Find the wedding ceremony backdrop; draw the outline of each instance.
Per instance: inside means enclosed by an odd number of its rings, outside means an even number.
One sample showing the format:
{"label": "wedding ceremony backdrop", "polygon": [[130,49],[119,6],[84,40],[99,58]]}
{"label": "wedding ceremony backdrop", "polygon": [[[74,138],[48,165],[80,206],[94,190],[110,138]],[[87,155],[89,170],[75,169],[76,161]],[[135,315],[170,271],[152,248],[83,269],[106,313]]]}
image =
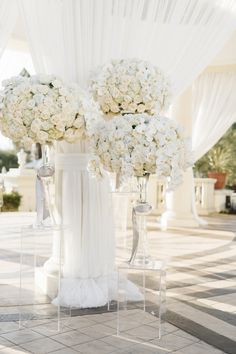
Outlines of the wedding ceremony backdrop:
{"label": "wedding ceremony backdrop", "polygon": [[[235,66],[227,70],[203,71],[220,51],[236,29],[236,2],[232,0],[218,0],[212,1],[198,0],[91,0],[0,0],[0,55],[2,55],[19,17],[23,24],[34,66],[39,79],[22,79],[23,85],[47,85],[46,92],[52,92],[54,87],[61,90],[61,96],[70,94],[69,107],[62,114],[74,114],[74,97],[78,95],[82,107],[72,122],[70,131],[59,137],[52,132],[50,139],[55,141],[55,156],[56,206],[61,224],[68,225],[68,230],[64,229],[63,252],[63,278],[60,298],[53,301],[69,306],[94,307],[106,304],[108,298],[115,299],[116,274],[114,270],[115,252],[114,226],[109,189],[109,180],[107,176],[99,180],[90,176],[87,167],[91,159],[88,140],[79,140],[95,115],[101,120],[110,110],[103,106],[99,107],[86,96],[88,92],[93,93],[92,79],[100,83],[95,74],[113,60],[120,61],[137,59],[137,66],[143,61],[161,69],[161,73],[170,81],[165,94],[160,91],[164,98],[171,92],[170,108],[160,104],[156,115],[169,117],[173,123],[181,123],[185,133],[179,140],[189,137],[191,141],[194,162],[204,155],[221,137],[236,120],[236,72]],[[161,217],[161,226],[198,226],[204,222],[198,217],[194,204],[193,174],[191,164],[173,160],[170,150],[172,171],[177,167],[182,171],[186,166],[181,185],[174,191],[168,192],[166,196],[166,210]],[[132,130],[140,124],[140,133],[145,125],[154,131],[159,129],[145,115],[147,111],[139,107],[140,111],[124,111],[131,114],[109,120],[100,131],[112,130],[117,118],[121,133],[128,121],[134,119]],[[45,268],[50,274],[57,271],[59,253],[55,236],[53,253]],[[18,83],[10,80],[5,87],[5,95],[14,90]],[[130,283],[130,296],[136,296],[136,290]],[[179,175],[170,176],[169,172],[164,175],[177,182]],[[98,140],[101,146],[105,139],[101,131]],[[81,89],[68,88],[71,83],[76,83]],[[121,103],[113,115],[121,113]],[[181,137],[178,128],[166,126],[166,130],[176,129]],[[41,134],[36,142],[43,142],[43,134]],[[132,116],[140,113],[137,123]],[[184,154],[184,148],[179,148],[179,156]],[[150,174],[146,166],[142,174]],[[89,136],[96,137],[97,131],[93,131]],[[46,109],[53,110],[52,106],[48,103]],[[156,165],[164,163],[160,157]],[[127,73],[125,66],[120,73]],[[35,135],[29,135],[33,143]],[[132,160],[125,168],[131,168]],[[99,96],[102,89],[98,87],[97,91]],[[98,157],[102,160],[103,156],[97,152]],[[55,77],[47,79],[47,75]],[[37,133],[37,123],[34,128]]]}

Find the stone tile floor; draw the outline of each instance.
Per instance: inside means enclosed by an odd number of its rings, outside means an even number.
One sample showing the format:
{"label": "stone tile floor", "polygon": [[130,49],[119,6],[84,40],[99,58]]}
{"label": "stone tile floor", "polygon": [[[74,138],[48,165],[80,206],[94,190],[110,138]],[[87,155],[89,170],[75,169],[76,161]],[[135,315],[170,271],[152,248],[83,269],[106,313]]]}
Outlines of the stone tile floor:
{"label": "stone tile floor", "polygon": [[[17,302],[19,286],[20,238],[20,227],[29,224],[33,221],[33,215],[29,213],[17,213],[7,214],[1,213],[0,218],[0,354],[41,353],[65,354],[76,353],[90,354],[123,353],[143,354],[148,353],[205,354],[236,353],[236,244],[235,240],[236,222],[236,217],[216,215],[208,219],[209,225],[201,229],[173,229],[167,232],[158,230],[155,217],[150,217],[148,224],[152,256],[167,261],[167,320],[162,340],[153,339],[153,315],[141,328],[131,327],[127,337],[116,337],[116,314],[111,312],[85,311],[79,316],[63,319],[61,333],[57,332],[57,321],[48,318],[23,321],[20,331],[18,327],[18,312]],[[131,234],[129,230],[127,239],[120,237],[117,241],[117,262],[127,259],[129,253]],[[151,340],[145,344],[139,343],[139,339],[148,334]],[[147,289],[152,287],[152,278],[147,284]],[[128,315],[127,322],[132,321]]]}

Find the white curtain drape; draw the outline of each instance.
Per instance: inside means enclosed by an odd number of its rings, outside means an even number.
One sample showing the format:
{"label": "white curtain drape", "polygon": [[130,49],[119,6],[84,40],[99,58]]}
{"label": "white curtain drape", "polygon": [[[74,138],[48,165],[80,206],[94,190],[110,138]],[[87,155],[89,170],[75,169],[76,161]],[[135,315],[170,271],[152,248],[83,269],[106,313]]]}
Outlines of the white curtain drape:
{"label": "white curtain drape", "polygon": [[113,58],[136,57],[149,60],[159,66],[169,74],[174,87],[174,95],[178,94],[188,87],[203,69],[214,57],[221,48],[236,27],[235,15],[236,11],[236,2],[232,0],[215,0],[211,1],[203,0],[66,0],[42,0],[38,1],[26,0],[19,0],[24,18],[31,46],[31,50],[37,71],[57,74],[71,81],[76,81],[85,86],[91,71],[101,64]]}
{"label": "white curtain drape", "polygon": [[[16,24],[18,13],[17,0],[13,0],[9,2],[9,0],[1,0],[0,3],[0,58],[1,58],[8,41],[11,34]],[[11,142],[9,144],[7,138],[2,136],[1,131],[0,133],[0,141],[4,140],[4,144],[6,141],[6,146],[11,146]]]}
{"label": "white curtain drape", "polygon": [[194,82],[193,91],[193,127],[192,142],[195,161],[202,157],[210,148],[214,146],[227,130],[236,120],[236,71],[229,72],[212,72],[204,73]]}
{"label": "white curtain drape", "polygon": [[12,1],[6,0],[1,0],[0,3],[0,58],[6,46],[10,36],[16,24],[18,13],[17,0],[10,0]]}

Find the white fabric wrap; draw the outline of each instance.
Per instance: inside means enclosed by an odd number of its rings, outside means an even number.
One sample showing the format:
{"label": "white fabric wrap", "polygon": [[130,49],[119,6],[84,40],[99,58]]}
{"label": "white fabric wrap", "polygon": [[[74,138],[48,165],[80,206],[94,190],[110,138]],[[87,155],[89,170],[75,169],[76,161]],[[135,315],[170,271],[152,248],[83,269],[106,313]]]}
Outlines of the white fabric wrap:
{"label": "white fabric wrap", "polygon": [[55,162],[57,174],[56,189],[56,203],[62,218],[63,223],[67,229],[65,233],[65,241],[63,247],[64,259],[63,276],[73,278],[81,278],[96,277],[109,274],[114,270],[114,233],[111,197],[109,190],[109,182],[107,177],[100,181],[90,177],[86,167],[91,156],[86,153],[57,153],[55,157]]}
{"label": "white fabric wrap", "polygon": [[58,153],[55,158],[55,166],[57,170],[72,171],[86,171],[89,160],[91,158],[90,154],[82,153]]}

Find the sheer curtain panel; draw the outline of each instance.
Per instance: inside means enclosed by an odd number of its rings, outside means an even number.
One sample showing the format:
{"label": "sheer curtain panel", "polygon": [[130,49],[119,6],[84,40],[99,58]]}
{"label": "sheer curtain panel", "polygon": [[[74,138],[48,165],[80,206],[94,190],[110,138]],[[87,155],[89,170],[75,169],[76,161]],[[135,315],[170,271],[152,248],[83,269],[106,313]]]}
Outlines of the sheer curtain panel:
{"label": "sheer curtain panel", "polygon": [[215,72],[203,73],[195,82],[193,88],[193,148],[195,160],[196,161],[204,155],[210,148],[214,146],[227,130],[236,120],[236,71],[229,72]]}
{"label": "sheer curtain panel", "polygon": [[12,1],[6,0],[1,0],[0,3],[0,58],[6,46],[10,36],[16,24],[18,13],[17,0],[10,0]]}

